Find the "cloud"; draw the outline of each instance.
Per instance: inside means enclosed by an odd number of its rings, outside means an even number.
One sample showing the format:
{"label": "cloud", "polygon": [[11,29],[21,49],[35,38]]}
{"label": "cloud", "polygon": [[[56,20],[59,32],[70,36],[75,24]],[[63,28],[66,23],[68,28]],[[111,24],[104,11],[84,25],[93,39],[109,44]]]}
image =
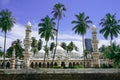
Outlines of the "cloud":
{"label": "cloud", "polygon": [[59,40],[66,40],[70,41],[68,40],[72,41],[70,40],[77,41],[82,41],[82,38],[80,36],[71,34],[59,34]]}
{"label": "cloud", "polygon": [[107,46],[110,45],[110,41],[108,40],[99,40],[98,48],[99,48],[103,45]]}
{"label": "cloud", "polygon": [[[6,38],[6,50],[11,44],[11,43],[13,40],[9,38]],[[4,37],[2,36],[0,36],[0,46],[2,47],[2,51],[4,47]]]}
{"label": "cloud", "polygon": [[[19,24],[15,24],[13,28],[12,27],[12,31],[8,32],[7,35],[7,39],[6,44],[7,44],[6,48],[9,48],[10,47],[12,42],[17,39],[21,39],[19,40],[23,41],[25,37],[25,32],[26,28],[25,25]],[[69,44],[72,40],[79,49],[79,53],[82,54],[83,50],[82,45],[82,40],[81,36],[80,36],[73,34],[59,34],[59,43],[64,42],[67,44]],[[37,40],[41,38],[39,37],[38,32],[38,27],[37,29],[36,24],[31,25],[34,27],[32,27],[33,29],[31,33],[31,37],[36,37]],[[103,45],[107,45],[105,46],[109,45],[110,45],[110,44],[109,40],[99,40],[98,48],[99,47]],[[0,35],[0,47],[1,45],[3,50],[4,40],[4,35],[2,32]],[[117,44],[118,43],[119,45],[120,39],[120,38],[116,38],[115,40]],[[50,39],[49,44],[54,41],[56,40],[51,40]],[[44,39],[42,39],[44,43],[45,46],[45,42]]]}

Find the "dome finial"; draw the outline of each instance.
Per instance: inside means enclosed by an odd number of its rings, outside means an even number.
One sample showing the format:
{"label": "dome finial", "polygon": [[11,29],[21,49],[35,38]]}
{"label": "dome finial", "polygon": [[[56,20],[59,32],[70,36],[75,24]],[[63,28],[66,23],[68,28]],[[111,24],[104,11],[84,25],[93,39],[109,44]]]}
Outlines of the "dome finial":
{"label": "dome finial", "polygon": [[95,31],[97,30],[95,29],[97,29],[95,25],[92,25],[92,30]]}
{"label": "dome finial", "polygon": [[30,21],[28,21],[26,27],[29,31],[30,30],[32,26]]}
{"label": "dome finial", "polygon": [[31,26],[31,22],[29,21],[28,20],[27,26]]}

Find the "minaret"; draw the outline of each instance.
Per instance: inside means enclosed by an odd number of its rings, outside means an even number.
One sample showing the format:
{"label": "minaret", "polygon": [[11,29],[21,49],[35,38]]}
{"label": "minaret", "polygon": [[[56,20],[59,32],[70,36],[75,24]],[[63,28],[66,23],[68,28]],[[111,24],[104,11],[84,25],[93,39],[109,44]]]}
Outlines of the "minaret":
{"label": "minaret", "polygon": [[92,28],[92,46],[93,50],[92,54],[93,58],[92,65],[94,67],[99,67],[99,54],[98,45],[99,41],[97,39],[97,29],[95,25],[93,25]]}
{"label": "minaret", "polygon": [[26,26],[26,33],[24,41],[25,50],[24,55],[25,67],[28,68],[29,68],[30,64],[30,61],[29,61],[31,53],[30,51],[31,41],[31,33],[30,35],[31,31],[31,27],[32,27],[30,22],[28,22]]}
{"label": "minaret", "polygon": [[11,61],[11,69],[15,69],[15,43],[13,43],[13,49]]}

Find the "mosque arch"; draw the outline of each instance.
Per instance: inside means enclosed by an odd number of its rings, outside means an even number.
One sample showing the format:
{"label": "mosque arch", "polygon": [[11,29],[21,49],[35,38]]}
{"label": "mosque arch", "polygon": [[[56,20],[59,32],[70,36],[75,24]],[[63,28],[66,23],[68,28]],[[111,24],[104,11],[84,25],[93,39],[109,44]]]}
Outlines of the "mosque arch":
{"label": "mosque arch", "polygon": [[90,63],[88,62],[86,62],[86,67],[90,67]]}
{"label": "mosque arch", "polygon": [[6,69],[10,69],[10,62],[7,62],[6,65]]}
{"label": "mosque arch", "polygon": [[76,66],[79,66],[80,65],[78,61],[76,64]]}
{"label": "mosque arch", "polygon": [[58,66],[57,61],[56,63],[55,61],[54,66]]}
{"label": "mosque arch", "polygon": [[35,63],[31,62],[30,67],[33,68],[34,68],[34,64]]}
{"label": "mosque arch", "polygon": [[65,62],[61,62],[61,67],[65,68],[63,67],[65,67]]}
{"label": "mosque arch", "polygon": [[50,65],[51,69],[53,66],[53,62],[51,62]]}
{"label": "mosque arch", "polygon": [[44,62],[43,61],[42,67],[45,68],[46,67],[46,63]]}
{"label": "mosque arch", "polygon": [[1,65],[2,70],[3,69],[5,64],[5,62],[2,62]]}
{"label": "mosque arch", "polygon": [[39,64],[39,68],[43,67],[42,66],[40,61]]}
{"label": "mosque arch", "polygon": [[69,68],[72,68],[73,66],[71,62],[69,62]]}
{"label": "mosque arch", "polygon": [[35,62],[35,68],[39,67],[38,66],[37,62]]}
{"label": "mosque arch", "polygon": [[47,64],[47,68],[51,67],[50,66],[48,61]]}
{"label": "mosque arch", "polygon": [[1,64],[2,64],[0,61],[0,67],[1,69]]}
{"label": "mosque arch", "polygon": [[80,62],[81,66],[83,63],[84,62]]}
{"label": "mosque arch", "polygon": [[75,62],[73,62],[73,68],[75,66]]}

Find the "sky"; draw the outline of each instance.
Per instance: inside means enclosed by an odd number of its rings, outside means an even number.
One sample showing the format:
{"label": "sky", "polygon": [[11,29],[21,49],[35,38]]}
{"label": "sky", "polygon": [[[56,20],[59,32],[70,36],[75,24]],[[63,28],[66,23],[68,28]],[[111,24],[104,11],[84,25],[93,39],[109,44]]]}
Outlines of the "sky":
{"label": "sky", "polygon": [[[0,0],[0,11],[3,9],[9,9],[12,13],[12,14],[15,18],[16,19],[16,23],[12,29],[12,31],[8,32],[7,35],[7,49],[11,44],[11,42],[17,39],[21,39],[23,42],[23,40],[25,36],[25,27],[28,21],[30,21],[32,25],[32,31],[31,35],[32,37],[36,37],[38,39],[40,38],[38,34],[38,23],[40,23],[41,18],[43,18],[47,15],[48,15],[52,18],[53,15],[51,13],[54,3],[55,4],[59,2],[65,5],[65,6],[67,10],[65,13],[65,17],[63,17],[60,21],[59,38],[59,42],[66,42],[67,44],[71,41],[72,41],[78,46],[80,54],[81,52],[82,54],[82,41],[81,36],[74,33],[74,31],[72,31],[72,29],[75,25],[70,23],[72,20],[76,20],[76,17],[73,15],[80,13],[80,12],[84,12],[87,17],[88,15],[93,22],[94,23],[89,25],[91,28],[93,24],[96,25],[98,33],[101,28],[100,24],[99,26],[100,20],[106,15],[104,14],[109,13],[113,14],[116,13],[117,20],[118,19],[120,19],[120,8],[119,6],[120,0]],[[105,40],[102,34],[98,34],[99,43],[99,47],[104,44],[104,45],[108,45],[109,44],[109,40]],[[4,34],[3,34],[0,29],[0,45],[3,49],[4,38]],[[85,36],[85,38],[91,38],[91,30],[88,30],[88,31]],[[114,39],[119,45],[120,39],[120,35],[119,37]],[[51,40],[50,42],[52,42]]]}

